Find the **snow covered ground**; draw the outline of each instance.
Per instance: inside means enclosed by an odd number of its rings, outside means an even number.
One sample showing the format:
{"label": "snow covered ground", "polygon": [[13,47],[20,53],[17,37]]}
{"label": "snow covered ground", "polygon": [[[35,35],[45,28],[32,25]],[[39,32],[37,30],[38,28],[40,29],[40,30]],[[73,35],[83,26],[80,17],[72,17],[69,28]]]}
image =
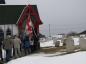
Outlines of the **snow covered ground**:
{"label": "snow covered ground", "polygon": [[46,47],[55,46],[55,43],[54,45],[53,40],[52,40],[45,42],[41,42],[40,45],[40,47]]}
{"label": "snow covered ground", "polygon": [[56,53],[52,55],[53,54],[47,54],[39,53],[41,54],[37,53],[39,54],[34,54],[24,57],[17,59],[11,61],[6,64],[86,64],[86,51],[80,51],[82,52],[78,52],[70,54],[62,55],[58,56],[58,54],[56,54]]}
{"label": "snow covered ground", "polygon": [[[54,40],[48,40],[50,41],[42,42],[40,43],[40,47],[55,47],[55,45],[53,41]],[[73,38],[74,42],[75,47],[77,45],[79,45],[79,37],[75,37],[77,38]],[[61,42],[60,43],[59,47],[60,46],[64,45],[63,44],[61,41],[62,40],[57,40]]]}
{"label": "snow covered ground", "polygon": [[79,45],[79,37],[75,37],[77,38],[73,38],[74,42],[74,45]]}

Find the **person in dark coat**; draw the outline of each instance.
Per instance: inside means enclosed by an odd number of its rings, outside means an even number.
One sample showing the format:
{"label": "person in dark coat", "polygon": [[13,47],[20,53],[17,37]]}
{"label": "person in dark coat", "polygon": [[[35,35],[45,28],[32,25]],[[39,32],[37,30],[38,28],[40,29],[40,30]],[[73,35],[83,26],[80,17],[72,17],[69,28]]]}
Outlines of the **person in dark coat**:
{"label": "person in dark coat", "polygon": [[33,35],[30,39],[30,42],[31,46],[30,44],[31,52],[32,54],[34,51],[34,42]]}
{"label": "person in dark coat", "polygon": [[4,39],[4,33],[1,27],[0,28],[0,55],[1,61],[3,61],[2,52],[2,48],[3,44],[2,43]]}
{"label": "person in dark coat", "polygon": [[0,55],[1,61],[3,61],[2,52],[2,41],[0,37]]}
{"label": "person in dark coat", "polygon": [[27,37],[26,35],[23,41],[23,46],[25,54],[26,55],[30,54],[31,53],[30,42],[28,35]]}

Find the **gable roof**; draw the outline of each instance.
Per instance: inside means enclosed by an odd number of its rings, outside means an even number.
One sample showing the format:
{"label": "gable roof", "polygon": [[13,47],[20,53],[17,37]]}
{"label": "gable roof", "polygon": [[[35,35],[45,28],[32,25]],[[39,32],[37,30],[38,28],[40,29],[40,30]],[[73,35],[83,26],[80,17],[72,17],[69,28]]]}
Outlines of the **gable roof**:
{"label": "gable roof", "polygon": [[33,24],[37,24],[38,22],[39,25],[42,24],[42,23],[40,19],[39,12],[38,14],[37,6],[35,5],[27,5],[23,10],[18,20],[17,24],[20,22],[22,22],[29,17],[28,16],[29,14]]}
{"label": "gable roof", "polygon": [[86,34],[86,30],[79,33],[80,34]]}
{"label": "gable roof", "polygon": [[0,0],[0,4],[5,4],[5,0]]}
{"label": "gable roof", "polygon": [[0,22],[1,26],[3,24],[16,24],[17,21],[22,11],[25,6],[26,5],[0,5]]}
{"label": "gable roof", "polygon": [[[23,10],[26,6],[27,5],[0,5],[0,25],[9,24],[16,24]],[[35,10],[39,17],[37,6],[36,5],[32,5],[33,9]],[[34,19],[36,23],[36,21],[33,16],[32,17],[34,23]]]}

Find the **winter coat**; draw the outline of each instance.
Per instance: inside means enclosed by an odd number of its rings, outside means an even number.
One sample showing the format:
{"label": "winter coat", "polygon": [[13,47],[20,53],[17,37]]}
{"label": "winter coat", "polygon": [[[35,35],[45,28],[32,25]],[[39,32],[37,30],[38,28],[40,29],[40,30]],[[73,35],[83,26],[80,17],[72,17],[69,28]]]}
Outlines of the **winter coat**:
{"label": "winter coat", "polygon": [[2,46],[2,42],[4,38],[4,34],[2,30],[0,30],[1,34],[0,32],[0,48]]}
{"label": "winter coat", "polygon": [[15,39],[13,41],[14,48],[20,48],[21,40],[19,38],[15,37]]}
{"label": "winter coat", "polygon": [[0,39],[0,49],[2,45],[2,41]]}
{"label": "winter coat", "polygon": [[23,48],[30,48],[30,41],[28,37],[25,37],[23,41]]}
{"label": "winter coat", "polygon": [[11,38],[6,38],[3,43],[4,50],[5,49],[12,49],[13,47],[13,42]]}
{"label": "winter coat", "polygon": [[0,48],[2,48],[2,41],[0,41]]}

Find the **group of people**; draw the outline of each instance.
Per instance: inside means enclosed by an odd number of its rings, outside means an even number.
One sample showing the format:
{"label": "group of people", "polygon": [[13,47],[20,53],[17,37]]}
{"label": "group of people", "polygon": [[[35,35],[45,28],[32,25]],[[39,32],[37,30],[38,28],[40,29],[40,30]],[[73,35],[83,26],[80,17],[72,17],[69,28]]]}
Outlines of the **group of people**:
{"label": "group of people", "polygon": [[28,35],[24,36],[25,37],[21,39],[19,36],[15,35],[16,36],[7,35],[7,36],[4,40],[0,40],[0,55],[1,61],[3,61],[2,50],[3,48],[6,52],[6,56],[5,61],[7,62],[11,60],[12,58],[16,58],[24,56],[29,54],[32,53],[33,49],[33,47],[34,43],[32,38],[28,38],[30,37]]}

